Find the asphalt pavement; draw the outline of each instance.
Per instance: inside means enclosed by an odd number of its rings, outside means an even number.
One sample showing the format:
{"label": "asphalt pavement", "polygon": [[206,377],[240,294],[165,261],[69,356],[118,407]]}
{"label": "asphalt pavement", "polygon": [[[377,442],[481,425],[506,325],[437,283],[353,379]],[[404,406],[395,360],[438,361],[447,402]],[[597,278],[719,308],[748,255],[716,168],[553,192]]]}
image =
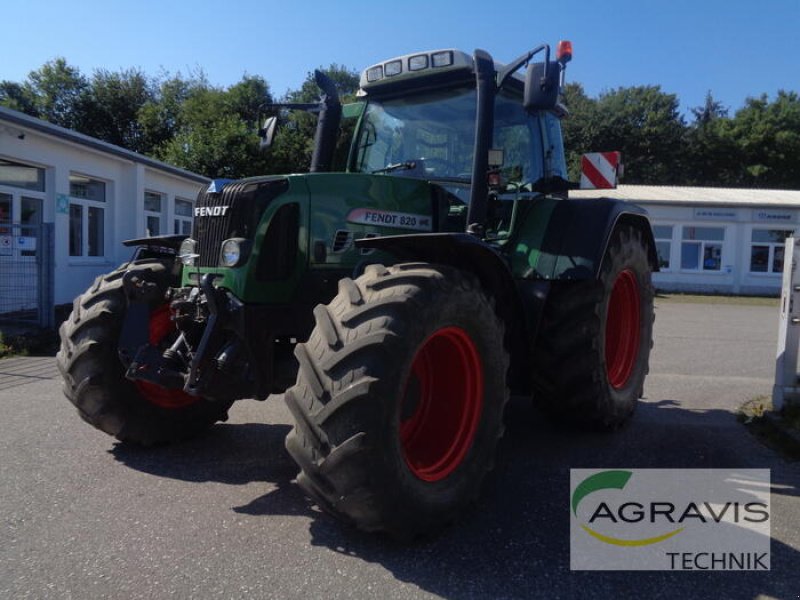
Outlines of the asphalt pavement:
{"label": "asphalt pavement", "polygon": [[[554,429],[522,399],[513,400],[497,466],[478,505],[464,520],[434,539],[408,546],[348,529],[314,509],[292,481],[297,471],[282,446],[292,420],[280,397],[236,403],[227,423],[217,425],[203,438],[155,450],[128,447],[84,424],[62,395],[52,358],[0,360],[0,402],[4,417],[0,425],[0,598],[456,598],[796,598],[800,593],[800,464],[787,462],[751,437],[733,416],[740,403],[771,391],[777,327],[776,307],[657,302],[654,351],[644,399],[630,425],[615,434],[577,434]],[[573,572],[569,570],[569,468],[771,468],[772,481],[772,570],[768,572]]]}

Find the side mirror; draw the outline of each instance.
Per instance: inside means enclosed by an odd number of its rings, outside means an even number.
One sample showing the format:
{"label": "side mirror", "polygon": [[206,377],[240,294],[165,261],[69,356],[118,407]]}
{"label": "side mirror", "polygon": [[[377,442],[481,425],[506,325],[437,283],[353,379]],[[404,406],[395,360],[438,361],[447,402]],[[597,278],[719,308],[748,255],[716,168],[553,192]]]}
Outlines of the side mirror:
{"label": "side mirror", "polygon": [[277,125],[277,117],[273,116],[265,119],[263,126],[258,133],[261,138],[260,145],[261,151],[266,150],[271,147],[274,137]]}
{"label": "side mirror", "polygon": [[555,108],[558,99],[560,75],[560,66],[558,62],[552,61],[548,63],[545,75],[545,62],[528,64],[524,86],[524,97],[523,106],[527,111],[550,110]]}

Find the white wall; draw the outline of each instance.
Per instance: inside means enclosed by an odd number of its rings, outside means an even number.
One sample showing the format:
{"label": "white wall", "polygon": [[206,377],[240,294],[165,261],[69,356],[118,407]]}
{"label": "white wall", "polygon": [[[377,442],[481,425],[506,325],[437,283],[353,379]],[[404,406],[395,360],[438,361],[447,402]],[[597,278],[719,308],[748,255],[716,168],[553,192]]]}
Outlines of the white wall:
{"label": "white wall", "polygon": [[[17,126],[0,128],[0,157],[13,161],[46,168],[43,218],[45,223],[54,223],[55,258],[55,304],[69,303],[89,286],[96,276],[109,272],[131,257],[132,249],[122,246],[123,240],[145,236],[145,229],[143,209],[145,189],[165,194],[164,221],[170,227],[164,232],[171,233],[175,196],[194,201],[202,185],[188,178],[184,178],[123,158],[107,154],[81,145]],[[106,186],[104,241],[105,251],[103,257],[69,256],[69,213],[56,210],[59,197],[69,197],[70,191],[69,179],[71,172],[104,181]],[[24,139],[19,139],[19,131],[24,131]]]}
{"label": "white wall", "polygon": [[[653,280],[656,287],[665,291],[712,292],[743,294],[779,294],[781,285],[781,273],[754,273],[750,271],[752,239],[753,229],[769,229],[792,230],[797,226],[800,215],[800,208],[763,209],[752,207],[697,205],[675,205],[641,202],[642,206],[648,211],[653,226],[673,225],[670,267],[654,274]],[[720,270],[682,268],[681,261],[683,227],[720,227],[725,229]]]}

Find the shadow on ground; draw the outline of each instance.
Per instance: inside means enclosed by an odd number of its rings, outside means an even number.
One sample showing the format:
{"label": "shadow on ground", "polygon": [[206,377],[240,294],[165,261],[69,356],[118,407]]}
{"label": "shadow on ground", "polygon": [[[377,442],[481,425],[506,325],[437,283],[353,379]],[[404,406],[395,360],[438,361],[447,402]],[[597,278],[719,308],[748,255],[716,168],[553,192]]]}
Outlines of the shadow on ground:
{"label": "shadow on ground", "polygon": [[211,428],[205,435],[182,443],[148,448],[124,443],[116,443],[109,452],[120,462],[136,470],[163,477],[193,482],[216,482],[234,485],[241,485],[256,481],[277,482],[290,481],[296,474],[296,467],[284,449],[284,440],[291,427],[284,424],[234,424],[220,423]]}
{"label": "shadow on ground", "polygon": [[282,446],[288,425],[217,425],[206,438],[167,448],[145,450],[116,445],[111,452],[117,460],[140,471],[187,481],[216,481],[235,485],[256,481],[274,482],[276,488],[235,511],[254,515],[305,514],[313,516],[310,527],[312,544],[386,567],[398,579],[445,598],[572,597],[649,597],[653,598],[698,597],[754,598],[761,594],[777,598],[796,598],[799,551],[773,538],[770,572],[573,572],[569,570],[569,468],[772,468],[773,496],[799,496],[800,474],[773,452],[756,444],[731,413],[715,410],[701,412],[682,408],[678,401],[668,400],[642,404],[631,425],[613,434],[578,434],[553,429],[524,402],[515,401],[509,408],[508,431],[499,453],[498,467],[490,478],[480,502],[456,525],[430,541],[404,546],[380,536],[362,534],[314,510],[292,481],[297,471]]}
{"label": "shadow on ground", "polygon": [[[720,421],[736,418],[725,411],[698,412],[681,409],[678,402],[669,400],[657,403],[643,403],[632,425],[615,434],[576,434],[554,430],[525,404],[510,406],[509,428],[499,464],[480,502],[463,521],[433,540],[406,547],[343,527],[324,515],[311,522],[312,543],[386,567],[399,579],[446,598],[558,597],[605,598],[645,597],[654,598],[754,598],[761,594],[777,598],[795,598],[799,589],[797,574],[800,554],[796,549],[772,539],[771,572],[574,572],[569,570],[569,468],[748,468],[773,467],[783,460],[768,451],[743,458],[735,442],[752,443],[742,426],[720,426]],[[787,476],[789,469],[772,468],[773,495],[799,495],[800,476]]]}

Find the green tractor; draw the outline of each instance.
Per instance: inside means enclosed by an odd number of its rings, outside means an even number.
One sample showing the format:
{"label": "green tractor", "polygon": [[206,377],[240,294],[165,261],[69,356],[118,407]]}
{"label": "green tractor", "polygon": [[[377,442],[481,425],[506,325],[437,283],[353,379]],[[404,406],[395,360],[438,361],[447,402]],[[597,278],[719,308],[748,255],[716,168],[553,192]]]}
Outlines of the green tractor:
{"label": "green tractor", "polygon": [[[310,173],[213,182],[197,199],[192,234],[131,240],[135,259],[97,280],[74,304],[73,313],[62,326],[58,361],[66,395],[86,422],[123,441],[151,445],[192,436],[225,418],[233,401],[282,393],[295,422],[285,444],[300,470],[296,482],[323,509],[360,528],[406,538],[436,531],[476,498],[504,431],[503,412],[510,394],[525,395],[559,421],[595,428],[617,428],[631,416],[643,389],[652,342],[653,296],[650,273],[657,268],[655,245],[647,216],[638,206],[607,199],[570,199],[560,124],[566,112],[558,98],[572,47],[560,44],[555,61],[546,43],[503,66],[486,52],[446,50],[405,55],[364,70],[356,102],[341,106],[334,84],[320,72],[315,78],[323,93],[319,104],[290,106],[319,114]],[[275,118],[265,121],[262,144],[268,147],[275,132]]]}

